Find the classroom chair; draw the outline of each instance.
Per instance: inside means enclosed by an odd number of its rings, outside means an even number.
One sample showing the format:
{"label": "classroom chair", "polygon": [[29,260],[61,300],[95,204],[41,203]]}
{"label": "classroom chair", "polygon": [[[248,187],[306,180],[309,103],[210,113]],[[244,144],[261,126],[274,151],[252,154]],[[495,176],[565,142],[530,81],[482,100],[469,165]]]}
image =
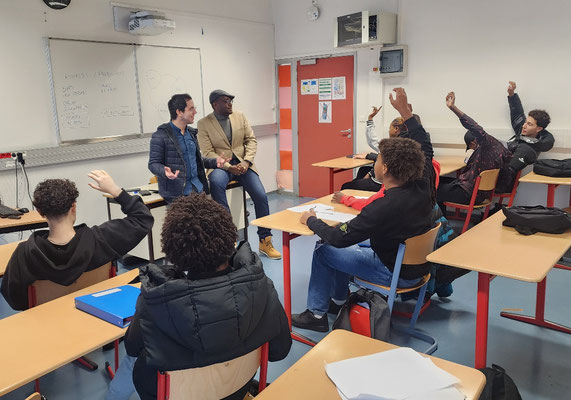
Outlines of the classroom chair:
{"label": "classroom chair", "polygon": [[[483,220],[487,218],[494,194],[494,191],[498,177],[499,169],[493,169],[481,172],[476,180],[473,190],[470,202],[469,204],[464,204],[448,202],[444,202],[444,206],[455,208],[456,212],[456,217],[460,216],[459,211],[462,209],[467,211],[465,221],[461,233],[464,233],[468,228],[472,214],[474,210],[484,208],[484,213],[482,219]],[[476,204],[476,198],[479,191],[490,191],[490,196],[480,203]]]}
{"label": "classroom chair", "polygon": [[36,392],[26,398],[25,400],[46,400],[46,397],[41,395],[40,393]]}
{"label": "classroom chair", "polygon": [[266,387],[268,356],[269,346],[266,342],[263,346],[249,353],[231,360],[203,367],[174,371],[168,371],[158,372],[157,387],[157,400],[184,400],[188,399],[217,400],[228,396],[242,388],[255,374],[260,367],[259,393]]}
{"label": "classroom chair", "polygon": [[515,181],[513,186],[511,192],[507,193],[494,193],[494,197],[498,197],[498,203],[501,207],[504,198],[510,199],[508,201],[507,207],[511,207],[515,198],[515,197],[519,183],[519,180],[521,176],[522,172],[522,170],[520,170],[517,174],[515,178]]}
{"label": "classroom chair", "polygon": [[358,286],[378,292],[385,296],[388,296],[387,302],[392,315],[393,306],[397,295],[421,289],[409,325],[406,329],[393,326],[418,339],[431,344],[424,353],[431,354],[436,350],[438,346],[436,338],[415,329],[416,324],[431,275],[428,272],[415,286],[408,288],[397,288],[398,281],[403,264],[408,265],[420,265],[427,262],[426,257],[433,252],[437,234],[441,225],[439,222],[435,227],[423,234],[409,238],[399,245],[391,282],[390,287],[376,284],[367,281],[356,276],[354,278],[354,283]]}
{"label": "classroom chair", "polygon": [[[31,308],[74,292],[110,278],[116,276],[117,268],[113,261],[100,267],[82,274],[75,282],[68,286],[61,285],[48,280],[38,280],[32,283],[28,288],[28,300],[29,308]],[[90,370],[93,371],[97,369],[98,365],[86,357],[82,357],[76,360],[76,361]],[[118,347],[119,341],[115,339],[114,343],[115,355],[115,370],[117,370],[119,359]],[[112,379],[114,374],[113,370],[106,364],[106,369]],[[39,379],[35,380],[35,390],[39,392]]]}

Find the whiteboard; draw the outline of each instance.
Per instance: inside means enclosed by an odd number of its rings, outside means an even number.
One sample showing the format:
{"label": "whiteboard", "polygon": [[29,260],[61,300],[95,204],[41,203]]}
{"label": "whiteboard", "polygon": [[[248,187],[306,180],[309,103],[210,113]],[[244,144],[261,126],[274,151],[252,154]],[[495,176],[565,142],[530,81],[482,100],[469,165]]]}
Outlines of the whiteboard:
{"label": "whiteboard", "polygon": [[143,133],[153,133],[160,124],[170,121],[170,115],[167,104],[173,94],[187,93],[191,96],[197,109],[196,122],[204,116],[201,62],[199,49],[138,45],[136,49],[137,68],[138,72]]}
{"label": "whiteboard", "polygon": [[51,74],[53,81],[53,93],[57,115],[57,126],[61,142],[91,139],[114,136],[141,134],[141,128],[136,75],[134,57],[134,49],[133,45],[54,39],[50,39],[49,43],[51,67]]}

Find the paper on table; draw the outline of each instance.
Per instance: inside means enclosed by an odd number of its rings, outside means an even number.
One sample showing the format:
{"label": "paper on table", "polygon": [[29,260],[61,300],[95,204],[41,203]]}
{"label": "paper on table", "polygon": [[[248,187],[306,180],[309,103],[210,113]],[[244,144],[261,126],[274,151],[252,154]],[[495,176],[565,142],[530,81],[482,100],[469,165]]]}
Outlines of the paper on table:
{"label": "paper on table", "polygon": [[333,206],[320,203],[312,203],[314,204],[310,204],[294,207],[288,208],[288,210],[295,212],[301,213],[311,210],[309,209],[314,209],[315,212],[333,210]]}
{"label": "paper on table", "polygon": [[346,213],[331,211],[317,211],[316,214],[317,218],[327,220],[339,222],[346,222],[356,217],[356,215]]}
{"label": "paper on table", "polygon": [[[409,397],[403,400],[465,400],[466,396],[461,393],[456,387],[452,386],[432,391],[431,392],[423,393]],[[382,400],[386,398],[375,396],[365,396],[361,395],[356,399],[363,400],[371,399],[378,400]],[[337,387],[338,394],[342,400],[350,400],[340,391]]]}
{"label": "paper on table", "polygon": [[349,359],[325,365],[326,373],[341,391],[350,399],[401,399],[447,387],[459,382],[457,378],[436,367],[429,358],[424,358],[410,348],[400,348],[367,356]]}

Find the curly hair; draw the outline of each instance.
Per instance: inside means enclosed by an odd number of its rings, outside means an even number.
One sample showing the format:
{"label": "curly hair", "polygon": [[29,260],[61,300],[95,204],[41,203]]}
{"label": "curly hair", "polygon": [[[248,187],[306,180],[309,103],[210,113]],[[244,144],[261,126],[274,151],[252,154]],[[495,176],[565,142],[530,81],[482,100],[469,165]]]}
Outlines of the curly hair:
{"label": "curly hair", "polygon": [[67,179],[48,179],[39,183],[34,190],[33,199],[32,203],[40,214],[48,218],[59,217],[65,215],[76,201],[79,193],[74,182]]}
{"label": "curly hair", "polygon": [[538,126],[544,128],[544,129],[549,125],[550,121],[550,117],[548,113],[544,110],[543,110],[536,109],[529,112],[528,116],[531,117],[535,119]]}
{"label": "curly hair", "polygon": [[222,206],[214,201],[207,198],[205,194],[192,193],[188,196],[181,196],[172,202],[167,212],[162,229],[161,236],[162,249],[168,259],[181,271],[188,271],[192,275],[215,271],[219,266],[228,261],[235,251],[235,243],[237,239],[237,230],[228,211]]}
{"label": "curly hair", "polygon": [[388,174],[404,184],[404,183],[421,178],[423,172],[425,161],[425,157],[418,143],[411,139],[405,138],[393,138],[389,139],[382,139],[379,144],[379,149],[382,162],[386,165]]}

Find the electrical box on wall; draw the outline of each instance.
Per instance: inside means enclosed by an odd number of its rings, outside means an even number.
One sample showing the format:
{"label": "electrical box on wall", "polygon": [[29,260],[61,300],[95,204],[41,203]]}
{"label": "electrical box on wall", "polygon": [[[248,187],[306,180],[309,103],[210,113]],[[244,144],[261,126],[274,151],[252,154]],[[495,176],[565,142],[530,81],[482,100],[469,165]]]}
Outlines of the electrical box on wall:
{"label": "electrical box on wall", "polygon": [[397,18],[396,14],[382,12],[380,13],[371,13],[367,11],[360,12],[338,17],[335,22],[334,37],[334,47],[344,47],[351,46],[356,47],[377,45],[395,43],[397,34]]}
{"label": "electrical box on wall", "polygon": [[379,63],[379,68],[380,76],[384,78],[387,77],[401,77],[406,76],[408,63],[408,47],[405,45],[400,45],[396,46],[389,46],[380,48]]}

